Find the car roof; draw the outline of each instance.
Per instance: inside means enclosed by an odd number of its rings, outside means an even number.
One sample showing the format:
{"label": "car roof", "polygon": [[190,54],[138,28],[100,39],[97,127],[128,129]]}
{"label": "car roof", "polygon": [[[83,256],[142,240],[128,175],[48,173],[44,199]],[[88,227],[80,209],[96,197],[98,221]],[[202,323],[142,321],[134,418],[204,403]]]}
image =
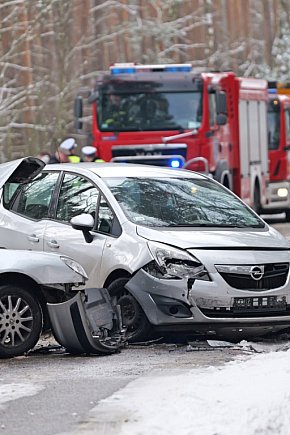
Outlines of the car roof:
{"label": "car roof", "polygon": [[89,171],[102,178],[119,177],[150,177],[154,178],[165,177],[188,177],[198,179],[208,178],[196,172],[180,169],[176,169],[151,165],[147,165],[126,163],[94,163],[84,162],[82,163],[64,163],[50,164],[45,166],[45,169],[50,169],[72,171],[78,171],[78,169]]}

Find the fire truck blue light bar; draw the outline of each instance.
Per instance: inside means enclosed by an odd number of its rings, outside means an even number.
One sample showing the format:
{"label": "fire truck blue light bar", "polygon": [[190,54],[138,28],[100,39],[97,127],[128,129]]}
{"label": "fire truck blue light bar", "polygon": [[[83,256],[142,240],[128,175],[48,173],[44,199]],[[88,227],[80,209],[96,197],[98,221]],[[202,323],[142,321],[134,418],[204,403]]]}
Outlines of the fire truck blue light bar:
{"label": "fire truck blue light bar", "polygon": [[121,65],[110,67],[110,71],[112,75],[127,74],[141,73],[152,72],[166,72],[170,73],[183,72],[188,72],[192,71],[192,66],[188,64],[175,64],[177,65],[171,64],[166,65],[135,65],[137,66],[131,65]]}

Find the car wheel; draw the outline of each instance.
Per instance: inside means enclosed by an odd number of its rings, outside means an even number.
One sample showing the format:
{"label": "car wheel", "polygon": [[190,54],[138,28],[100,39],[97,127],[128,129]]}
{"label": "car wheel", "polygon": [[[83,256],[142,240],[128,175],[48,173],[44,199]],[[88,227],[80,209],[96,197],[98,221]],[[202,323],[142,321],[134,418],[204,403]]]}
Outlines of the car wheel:
{"label": "car wheel", "polygon": [[149,338],[151,330],[151,326],[142,308],[133,295],[126,290],[125,287],[126,283],[130,280],[127,278],[118,278],[109,285],[107,289],[112,297],[116,295],[117,302],[120,306],[121,310],[123,324],[126,328],[127,334],[127,338],[129,342],[134,342],[143,341]]}
{"label": "car wheel", "polygon": [[34,347],[39,339],[42,329],[43,317],[41,308],[39,304],[27,290],[13,285],[5,285],[0,287],[0,357],[8,358],[20,355],[26,352]]}

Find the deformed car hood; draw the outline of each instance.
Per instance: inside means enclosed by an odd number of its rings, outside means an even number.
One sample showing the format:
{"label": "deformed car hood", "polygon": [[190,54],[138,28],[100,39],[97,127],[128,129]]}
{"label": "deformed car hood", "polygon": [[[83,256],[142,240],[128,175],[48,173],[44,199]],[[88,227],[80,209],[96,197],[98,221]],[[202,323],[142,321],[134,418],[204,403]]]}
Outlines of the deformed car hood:
{"label": "deformed car hood", "polygon": [[290,242],[276,230],[270,226],[266,225],[265,229],[220,229],[222,230],[200,228],[188,230],[186,229],[169,229],[159,229],[159,230],[137,226],[136,230],[138,235],[150,241],[155,241],[179,247],[183,249],[233,249],[245,249],[249,248],[262,249],[290,249]]}
{"label": "deformed car hood", "polygon": [[8,181],[18,183],[23,183],[27,182],[31,180],[39,174],[45,165],[43,161],[35,157],[27,157],[0,164],[0,189]]}

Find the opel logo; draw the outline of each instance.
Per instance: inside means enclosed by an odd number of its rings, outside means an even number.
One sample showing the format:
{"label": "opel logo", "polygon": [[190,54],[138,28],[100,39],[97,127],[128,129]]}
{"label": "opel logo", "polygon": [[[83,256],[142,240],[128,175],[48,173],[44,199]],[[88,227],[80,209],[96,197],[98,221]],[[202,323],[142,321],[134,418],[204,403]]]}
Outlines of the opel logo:
{"label": "opel logo", "polygon": [[253,279],[257,281],[262,279],[264,275],[264,266],[252,266],[250,270],[250,274],[252,278]]}

